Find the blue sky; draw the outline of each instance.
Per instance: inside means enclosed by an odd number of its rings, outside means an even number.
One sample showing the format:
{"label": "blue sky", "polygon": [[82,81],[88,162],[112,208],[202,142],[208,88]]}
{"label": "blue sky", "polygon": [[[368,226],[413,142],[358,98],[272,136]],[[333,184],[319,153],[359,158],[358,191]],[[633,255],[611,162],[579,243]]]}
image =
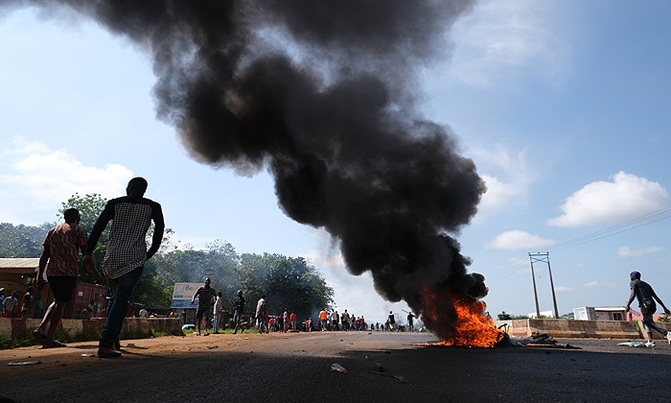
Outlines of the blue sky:
{"label": "blue sky", "polygon": [[[430,119],[450,127],[460,143],[461,154],[473,159],[488,188],[476,216],[457,236],[463,253],[474,260],[470,270],[484,274],[491,292],[484,300],[493,316],[502,311],[521,315],[536,311],[528,252],[549,252],[560,315],[580,306],[623,306],[628,296],[628,272],[637,268],[671,307],[669,229],[671,180],[669,176],[671,65],[669,49],[671,3],[664,1],[517,1],[481,1],[452,28],[452,54],[420,72],[424,89],[420,110]],[[347,273],[326,232],[291,222],[278,207],[271,178],[264,171],[250,178],[199,163],[188,155],[172,128],[157,120],[151,93],[155,80],[149,60],[140,48],[111,35],[90,21],[71,18],[46,18],[27,8],[0,17],[0,209],[0,221],[33,225],[55,220],[60,203],[73,194],[99,193],[108,198],[122,195],[128,178],[144,175],[150,184],[147,196],[162,203],[168,226],[174,229],[180,242],[200,247],[218,238],[232,243],[238,252],[269,252],[306,257],[336,290],[337,307],[381,322],[389,310],[400,312],[406,304],[386,302],[375,294],[370,276],[354,277]],[[534,265],[541,311],[553,310],[546,265]]]}

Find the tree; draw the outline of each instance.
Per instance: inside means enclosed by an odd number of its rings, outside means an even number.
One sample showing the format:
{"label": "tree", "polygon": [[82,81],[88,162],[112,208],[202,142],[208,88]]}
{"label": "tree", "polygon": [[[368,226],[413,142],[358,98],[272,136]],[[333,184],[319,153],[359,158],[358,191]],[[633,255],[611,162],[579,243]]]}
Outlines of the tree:
{"label": "tree", "polygon": [[512,316],[504,311],[502,311],[502,312],[498,314],[498,320],[511,320],[512,318]]}
{"label": "tree", "polygon": [[239,262],[239,257],[230,243],[216,239],[213,243],[207,244],[207,250],[179,249],[155,255],[156,264],[160,268],[156,273],[166,283],[174,284],[176,282],[203,282],[206,277],[210,278],[214,289],[222,292],[225,299],[232,298],[240,287],[240,281],[238,277],[237,269]]}
{"label": "tree", "polygon": [[263,253],[263,255],[251,254],[243,254],[238,270],[239,276],[242,280],[242,287],[248,301],[256,301],[265,293],[270,314],[280,314],[286,309],[297,314],[301,318],[309,317],[313,312],[332,305],[334,292],[332,288],[328,287],[325,281],[319,274],[314,266],[308,265],[304,258],[300,257],[291,258],[278,254]]}
{"label": "tree", "polygon": [[5,258],[14,258],[39,257],[43,249],[42,243],[49,229],[55,225],[55,223],[45,223],[40,226],[28,226],[21,224],[16,226],[10,223],[0,223],[0,257]]}

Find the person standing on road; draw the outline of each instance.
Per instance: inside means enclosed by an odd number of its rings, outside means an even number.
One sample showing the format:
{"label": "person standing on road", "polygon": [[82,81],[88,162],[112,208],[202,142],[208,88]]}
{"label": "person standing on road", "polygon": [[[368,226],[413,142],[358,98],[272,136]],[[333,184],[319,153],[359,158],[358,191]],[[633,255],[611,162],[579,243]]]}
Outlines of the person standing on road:
{"label": "person standing on road", "polygon": [[258,331],[260,334],[263,333],[263,329],[265,328],[267,333],[269,332],[267,323],[268,313],[268,308],[267,310],[265,295],[262,295],[260,299],[258,300],[255,315],[257,323]]}
{"label": "person standing on road", "polygon": [[392,331],[396,330],[395,317],[392,311],[390,311],[389,314],[387,324],[388,322],[388,331]]}
{"label": "person standing on road", "polygon": [[634,299],[638,300],[640,309],[643,316],[643,323],[648,336],[648,340],[645,345],[648,347],[655,347],[651,329],[653,329],[666,337],[667,341],[671,344],[671,332],[665,330],[660,327],[654,322],[653,315],[656,310],[655,299],[662,307],[666,315],[671,315],[671,313],[649,284],[641,280],[641,275],[637,270],[630,273],[631,284],[630,282],[631,294],[626,306],[626,311],[630,311],[630,305]]}
{"label": "person standing on road", "polygon": [[213,310],[214,301],[217,295],[214,289],[210,286],[211,282],[210,278],[206,278],[205,281],[204,286],[199,287],[193,296],[191,303],[195,302],[196,297],[199,297],[198,306],[196,312],[196,323],[197,331],[196,335],[201,335],[201,323],[205,318],[205,330],[203,334],[206,337],[208,334],[207,330],[211,314]]}
{"label": "person standing on road", "polygon": [[290,326],[292,330],[300,330],[298,329],[297,320],[297,315],[293,311],[290,315],[289,319],[290,321]]}
{"label": "person standing on road", "polygon": [[[143,271],[145,261],[151,258],[158,251],[161,244],[165,228],[164,218],[160,204],[144,197],[148,184],[144,178],[136,177],[129,181],[126,190],[126,196],[110,200],[97,220],[89,236],[84,263],[95,266],[92,254],[102,233],[110,221],[112,222],[106,253],[102,263],[102,269],[108,279],[110,294],[106,320],[99,345],[98,356],[102,358],[121,357],[119,340],[125,316],[135,287]],[[154,225],[151,245],[148,250],[145,239],[152,220]]]}
{"label": "person standing on road", "polygon": [[326,331],[327,319],[328,315],[325,309],[322,309],[319,314],[319,318],[321,325],[321,331]]}
{"label": "person standing on road", "polygon": [[221,314],[223,309],[222,292],[218,292],[214,303],[213,312],[214,316],[213,321],[213,333],[218,334],[219,327],[221,319]]}
{"label": "person standing on road", "polygon": [[244,309],[245,301],[242,290],[238,290],[236,299],[233,302],[234,314],[234,318],[233,318],[235,326],[234,329],[234,334],[236,334],[239,328],[241,333],[245,330],[242,328],[241,323],[242,317],[244,313]]}
{"label": "person standing on road", "polygon": [[414,318],[414,314],[411,312],[409,312],[407,317],[408,325],[409,332],[415,331],[414,330],[413,322]]}

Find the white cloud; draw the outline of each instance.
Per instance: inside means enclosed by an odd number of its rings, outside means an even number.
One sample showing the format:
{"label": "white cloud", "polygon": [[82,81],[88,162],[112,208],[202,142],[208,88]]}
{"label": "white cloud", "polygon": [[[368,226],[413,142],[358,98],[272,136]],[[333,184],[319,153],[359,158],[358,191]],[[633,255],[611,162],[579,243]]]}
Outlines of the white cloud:
{"label": "white cloud", "polygon": [[651,254],[665,250],[665,248],[657,246],[651,246],[646,248],[640,249],[632,249],[626,246],[622,246],[618,248],[617,256],[621,258],[634,257],[639,257]]}
{"label": "white cloud", "polygon": [[547,225],[559,227],[572,227],[632,219],[655,211],[667,206],[669,202],[669,194],[660,184],[635,175],[620,171],[612,177],[612,182],[599,181],[588,184],[570,196],[560,208],[565,214],[548,220]]}
{"label": "white cloud", "polygon": [[16,137],[11,144],[0,144],[0,155],[3,159],[0,163],[0,185],[4,189],[3,196],[0,200],[0,221],[6,221],[18,224],[40,224],[46,221],[55,221],[57,210],[63,202],[76,193],[81,195],[96,193],[108,198],[123,194],[127,182],[132,176],[132,171],[118,164],[107,164],[102,167],[87,167],[64,150],[53,150],[43,143],[27,141],[21,137]]}
{"label": "white cloud", "polygon": [[565,70],[568,51],[567,43],[552,31],[551,21],[557,14],[553,12],[560,3],[539,2],[532,0],[520,0],[513,2],[502,2],[494,0],[485,0],[478,3],[472,13],[461,18],[452,30],[454,41],[458,44],[454,54],[452,72],[462,81],[474,86],[487,87],[494,79],[503,80],[507,73],[533,64],[536,71],[553,77],[558,76]]}
{"label": "white cloud", "polygon": [[555,242],[550,239],[545,239],[536,235],[533,235],[527,232],[519,230],[513,230],[502,233],[484,246],[488,249],[510,250],[525,249],[533,249],[545,247],[553,245]]}
{"label": "white cloud", "polygon": [[574,290],[572,288],[564,286],[559,286],[554,289],[558,292],[573,292]]}
{"label": "white cloud", "polygon": [[590,281],[592,282],[584,283],[583,285],[584,287],[589,288],[615,288],[618,286],[614,283],[612,282],[608,282]]}
{"label": "white cloud", "polygon": [[536,181],[539,174],[538,170],[530,169],[527,162],[525,150],[514,153],[500,143],[492,148],[479,148],[471,149],[469,153],[480,169],[486,172],[497,172],[496,176],[484,173],[480,175],[486,184],[487,189],[478,207],[478,217],[494,213],[513,203],[523,203],[529,187]]}

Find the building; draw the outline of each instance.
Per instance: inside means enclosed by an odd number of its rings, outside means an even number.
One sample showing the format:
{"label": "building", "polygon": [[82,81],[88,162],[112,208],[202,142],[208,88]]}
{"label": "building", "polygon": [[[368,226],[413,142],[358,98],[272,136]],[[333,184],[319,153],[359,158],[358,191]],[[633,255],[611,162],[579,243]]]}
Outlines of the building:
{"label": "building", "polygon": [[[19,306],[23,306],[23,298],[29,284],[34,283],[38,270],[40,258],[0,258],[0,288],[4,288],[6,297],[16,290],[19,294]],[[70,303],[65,309],[63,318],[83,318],[104,316],[106,301],[107,287],[99,285],[78,282]],[[42,315],[53,300],[53,295],[47,282],[41,291]]]}
{"label": "building", "polygon": [[627,320],[625,308],[623,307],[581,307],[573,309],[574,317],[575,320]]}

